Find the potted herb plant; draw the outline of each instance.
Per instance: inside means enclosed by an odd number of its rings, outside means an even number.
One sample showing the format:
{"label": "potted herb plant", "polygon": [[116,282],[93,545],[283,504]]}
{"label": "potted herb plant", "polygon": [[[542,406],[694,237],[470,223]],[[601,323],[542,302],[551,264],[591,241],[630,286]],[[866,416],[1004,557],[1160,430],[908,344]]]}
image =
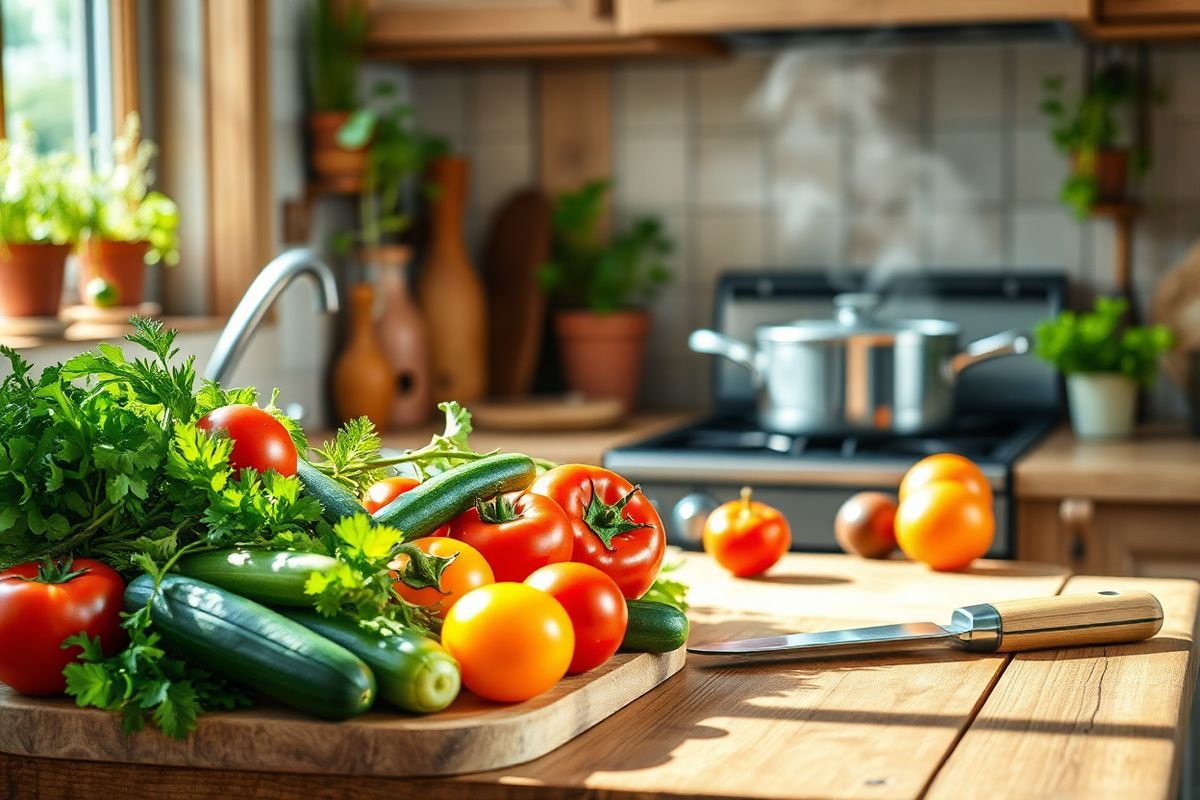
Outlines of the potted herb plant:
{"label": "potted herb plant", "polygon": [[1131,434],[1134,422],[1137,386],[1150,384],[1156,376],[1159,358],[1173,346],[1173,336],[1165,326],[1121,326],[1128,303],[1123,299],[1099,298],[1092,312],[1079,313],[1064,311],[1053,319],[1044,321],[1035,328],[1035,353],[1066,375],[1071,419],[1076,436],[1086,439],[1120,438]]}
{"label": "potted herb plant", "polygon": [[[431,160],[446,150],[445,141],[422,132],[413,125],[411,108],[396,101],[396,89],[389,83],[378,83],[373,89],[374,106],[355,111],[338,132],[339,141],[352,148],[361,148],[368,154],[359,197],[357,230],[337,232],[331,243],[336,254],[346,257],[356,253],[362,265],[374,269],[383,310],[373,325],[377,348],[393,377],[384,391],[390,398],[388,419],[394,426],[410,426],[423,422],[428,417],[430,392],[428,340],[423,319],[411,296],[406,273],[411,249],[398,240],[411,223],[407,200],[413,189],[413,177],[422,174]],[[373,390],[346,350],[334,371],[338,411],[346,418],[356,416],[357,404]],[[363,361],[364,339],[372,333],[363,323],[358,328],[357,359]]]}
{"label": "potted herb plant", "polygon": [[1051,123],[1050,135],[1056,147],[1070,158],[1071,170],[1061,189],[1060,198],[1080,218],[1086,218],[1097,203],[1122,201],[1126,196],[1130,169],[1140,175],[1149,167],[1149,153],[1145,150],[1131,150],[1128,126],[1122,124],[1131,114],[1142,93],[1137,74],[1129,65],[1117,62],[1109,65],[1096,75],[1088,90],[1073,108],[1069,108],[1064,93],[1064,82],[1061,76],[1044,80],[1044,98],[1039,108]]}
{"label": "potted herb plant", "polygon": [[552,260],[539,270],[539,281],[555,303],[554,325],[569,387],[590,396],[619,398],[627,411],[634,407],[638,391],[646,339],[650,328],[650,317],[644,306],[671,276],[663,260],[672,248],[658,219],[639,218],[626,229],[604,238],[598,231],[609,181],[594,181],[556,198],[552,219],[553,233]]}
{"label": "potted herb plant", "polygon": [[367,24],[366,12],[359,0],[343,4],[333,0],[313,0],[309,23],[310,79],[312,111],[307,118],[311,140],[310,161],[316,177],[326,188],[336,191],[354,192],[359,190],[363,173],[367,166],[366,141],[355,147],[348,147],[337,135],[359,106],[357,85]]}
{"label": "potted herb plant", "polygon": [[178,209],[170,198],[149,188],[153,178],[149,165],[157,151],[155,143],[140,138],[139,116],[135,113],[126,118],[124,130],[113,143],[112,165],[90,175],[85,236],[80,246],[80,287],[84,302],[97,307],[136,306],[142,302],[146,264],[173,265],[178,262]]}
{"label": "potted herb plant", "polygon": [[0,140],[0,317],[56,317],[62,294],[65,261],[81,231],[85,212],[81,188],[74,178],[76,160],[67,154],[38,155],[34,136],[27,126],[20,126],[9,139]]}

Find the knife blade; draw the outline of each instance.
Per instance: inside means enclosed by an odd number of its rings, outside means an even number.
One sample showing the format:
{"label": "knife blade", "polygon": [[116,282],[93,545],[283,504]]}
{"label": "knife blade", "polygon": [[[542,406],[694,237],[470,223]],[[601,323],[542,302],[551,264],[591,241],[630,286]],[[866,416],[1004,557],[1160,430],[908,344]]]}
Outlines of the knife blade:
{"label": "knife blade", "polygon": [[1161,628],[1163,617],[1161,605],[1152,594],[1141,591],[1104,591],[1095,593],[972,605],[955,609],[948,625],[915,622],[840,630],[792,634],[690,646],[687,652],[699,655],[768,659],[808,660],[888,653],[903,653],[942,649],[953,649],[986,653],[1003,653],[1060,647],[1136,642],[1154,636]]}

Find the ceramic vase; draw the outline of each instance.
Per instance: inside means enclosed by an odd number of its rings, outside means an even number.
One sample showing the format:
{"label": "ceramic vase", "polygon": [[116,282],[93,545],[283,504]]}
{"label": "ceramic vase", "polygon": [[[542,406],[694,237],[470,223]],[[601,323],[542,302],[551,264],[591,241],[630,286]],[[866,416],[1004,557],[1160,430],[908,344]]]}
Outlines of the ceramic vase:
{"label": "ceramic vase", "polygon": [[350,295],[350,331],[346,345],[336,362],[333,373],[333,393],[334,409],[340,423],[366,415],[373,423],[378,431],[388,430],[395,390],[391,367],[377,339],[374,315],[375,291],[369,283],[358,283],[352,289]]}
{"label": "ceramic vase", "polygon": [[465,403],[481,398],[486,390],[486,306],[482,284],[469,260],[463,235],[463,221],[467,181],[467,164],[463,158],[451,157],[436,160],[431,166],[430,177],[435,189],[432,205],[431,234],[428,254],[419,279],[418,294],[430,341],[431,389],[433,401],[455,400]]}
{"label": "ceramic vase", "polygon": [[410,248],[394,245],[365,250],[361,255],[364,262],[374,267],[377,274],[377,284],[383,307],[376,324],[377,336],[383,353],[388,362],[395,391],[390,416],[392,426],[401,428],[419,425],[427,420],[431,411],[428,339],[423,318],[410,292],[407,275],[410,258]]}

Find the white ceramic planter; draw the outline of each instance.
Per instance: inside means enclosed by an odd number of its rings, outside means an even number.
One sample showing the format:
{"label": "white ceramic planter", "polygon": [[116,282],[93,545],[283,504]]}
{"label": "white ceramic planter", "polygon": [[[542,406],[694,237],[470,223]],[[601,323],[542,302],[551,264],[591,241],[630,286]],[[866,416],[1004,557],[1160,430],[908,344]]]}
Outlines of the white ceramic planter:
{"label": "white ceramic planter", "polygon": [[1071,419],[1075,435],[1082,439],[1107,439],[1129,437],[1132,433],[1135,419],[1137,388],[1133,380],[1124,375],[1115,373],[1079,373],[1067,376],[1067,387]]}

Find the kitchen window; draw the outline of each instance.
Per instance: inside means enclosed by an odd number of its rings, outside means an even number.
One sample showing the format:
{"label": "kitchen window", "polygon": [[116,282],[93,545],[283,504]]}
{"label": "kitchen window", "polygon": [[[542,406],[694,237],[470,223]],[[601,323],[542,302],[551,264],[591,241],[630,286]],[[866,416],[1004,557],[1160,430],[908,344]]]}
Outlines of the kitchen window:
{"label": "kitchen window", "polygon": [[0,0],[0,16],[3,26],[3,129],[8,132],[25,123],[32,127],[42,152],[71,151],[85,157],[92,153],[93,142],[97,142],[96,158],[106,160],[114,128],[111,16],[109,3],[86,0]]}

